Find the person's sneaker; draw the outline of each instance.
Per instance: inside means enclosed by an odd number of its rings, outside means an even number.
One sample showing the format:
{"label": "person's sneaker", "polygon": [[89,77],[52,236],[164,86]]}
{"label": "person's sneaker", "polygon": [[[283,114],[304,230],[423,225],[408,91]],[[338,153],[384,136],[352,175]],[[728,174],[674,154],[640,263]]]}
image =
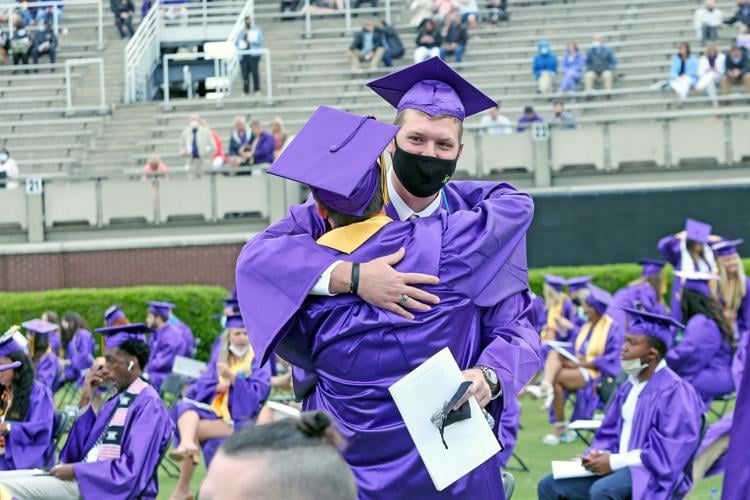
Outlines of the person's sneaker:
{"label": "person's sneaker", "polygon": [[559,442],[561,443],[565,443],[565,444],[573,442],[577,440],[577,435],[574,431],[570,430],[567,430],[561,437],[560,435]]}
{"label": "person's sneaker", "polygon": [[559,445],[561,441],[560,437],[559,437],[554,434],[550,433],[550,434],[545,435],[542,440],[542,444],[550,446],[555,446]]}
{"label": "person's sneaker", "polygon": [[539,385],[530,385],[525,388],[525,391],[533,396],[537,399],[540,399],[543,395],[541,389]]}
{"label": "person's sneaker", "polygon": [[553,402],[554,398],[554,392],[552,391],[548,391],[545,396],[545,400],[543,406],[544,410],[549,410]]}

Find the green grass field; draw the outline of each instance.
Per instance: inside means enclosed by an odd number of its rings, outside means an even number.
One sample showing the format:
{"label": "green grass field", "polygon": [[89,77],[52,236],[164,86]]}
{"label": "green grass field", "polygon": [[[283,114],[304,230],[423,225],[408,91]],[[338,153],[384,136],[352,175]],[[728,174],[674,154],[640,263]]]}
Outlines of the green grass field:
{"label": "green grass field", "polygon": [[[518,441],[515,451],[531,470],[527,473],[511,469],[516,479],[516,488],[513,499],[517,500],[536,499],[536,489],[538,481],[551,472],[550,464],[552,460],[566,459],[579,454],[585,450],[585,445],[580,441],[555,447],[546,446],[541,443],[542,437],[551,430],[547,420],[547,413],[540,410],[540,402],[524,398],[522,402],[523,411],[521,420],[523,428],[520,432]],[[692,496],[692,500],[708,499],[712,486],[720,489],[723,476],[714,476],[700,483]],[[159,499],[167,499],[174,488],[176,480],[168,477],[161,469],[160,474],[160,490]],[[191,482],[196,493],[205,472],[202,465],[196,472]],[[517,467],[516,463],[512,460],[510,467]],[[709,419],[712,423],[715,418]]]}

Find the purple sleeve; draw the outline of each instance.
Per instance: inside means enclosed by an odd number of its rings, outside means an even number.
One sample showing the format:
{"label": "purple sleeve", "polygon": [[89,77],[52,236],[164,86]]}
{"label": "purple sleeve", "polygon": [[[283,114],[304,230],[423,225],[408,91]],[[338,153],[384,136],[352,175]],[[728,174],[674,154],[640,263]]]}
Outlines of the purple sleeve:
{"label": "purple sleeve", "polygon": [[57,378],[59,367],[59,361],[56,355],[51,353],[42,357],[36,368],[36,380],[52,390],[56,378]]}
{"label": "purple sleeve", "polygon": [[171,373],[175,358],[182,353],[184,346],[184,341],[181,334],[181,331],[171,326],[158,333],[159,337],[155,344],[145,370],[149,373],[153,372],[158,373]]}
{"label": "purple sleeve", "polygon": [[254,157],[257,163],[267,163],[273,161],[274,141],[272,134],[264,133],[260,138],[256,146]]}
{"label": "purple sleeve", "polygon": [[679,344],[668,351],[666,358],[669,367],[683,376],[694,374],[699,372],[708,365],[721,346],[722,340],[721,332],[715,322],[702,315],[695,315],[688,321],[682,339]]}
{"label": "purple sleeve", "polygon": [[735,386],[736,391],[739,392],[742,377],[746,364],[746,353],[748,344],[750,340],[750,332],[746,331],[741,334],[738,346],[732,361],[731,371]]}
{"label": "purple sleeve", "polygon": [[737,325],[740,336],[745,332],[750,331],[750,279],[746,278],[747,282],[747,292],[740,305],[737,316]]}
{"label": "purple sleeve", "polygon": [[661,254],[673,267],[678,268],[681,259],[680,244],[680,240],[673,235],[670,235],[663,238],[658,242],[657,249]]}
{"label": "purple sleeve", "polygon": [[253,366],[253,372],[249,375],[238,375],[230,390],[230,412],[233,420],[241,425],[243,421],[247,421],[254,420],[260,411],[262,402],[268,397],[271,385],[270,382],[271,374],[270,363],[267,363],[259,369],[254,361]]}
{"label": "purple sleeve", "polygon": [[586,454],[591,450],[595,450],[608,451],[612,453],[619,453],[619,441],[622,423],[620,417],[620,409],[626,398],[632,386],[631,382],[625,382],[618,390],[612,402],[607,411],[600,427],[597,431]]}
{"label": "purple sleeve", "polygon": [[64,446],[60,453],[60,462],[68,464],[82,461],[87,450],[85,448],[91,430],[94,426],[97,416],[90,405],[85,412],[77,417],[74,422]]}
{"label": "purple sleeve", "polygon": [[54,418],[54,405],[51,394],[48,388],[40,384],[35,384],[30,395],[28,411],[23,422],[13,422],[10,434],[6,439],[6,458],[11,459],[16,469],[26,469],[48,466],[45,460],[49,458],[48,451],[51,443]]}
{"label": "purple sleeve", "polygon": [[605,345],[605,349],[603,354],[595,358],[592,362],[595,366],[603,375],[615,377],[621,372],[620,361],[620,353],[624,336],[622,328],[619,324],[613,322],[610,328]]}
{"label": "purple sleeve", "polygon": [[93,363],[94,342],[92,334],[87,330],[82,329],[77,332],[73,340],[75,347],[75,353],[71,362],[71,364],[76,370],[79,373],[90,368]]}

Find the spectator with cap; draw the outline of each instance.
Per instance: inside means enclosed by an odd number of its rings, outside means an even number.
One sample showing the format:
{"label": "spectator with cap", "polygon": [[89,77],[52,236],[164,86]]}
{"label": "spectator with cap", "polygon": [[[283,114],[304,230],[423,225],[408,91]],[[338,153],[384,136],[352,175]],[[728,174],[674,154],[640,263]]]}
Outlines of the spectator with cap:
{"label": "spectator with cap", "polygon": [[538,93],[545,94],[551,92],[557,72],[558,66],[557,56],[550,50],[549,43],[545,40],[538,41],[538,52],[534,57],[532,70],[535,78],[538,83]]}
{"label": "spectator with cap", "polygon": [[442,44],[442,36],[439,29],[432,19],[424,19],[417,30],[416,45],[417,46],[414,52],[414,60],[416,64],[432,57],[440,57],[440,48]]}
{"label": "spectator with cap", "polygon": [[250,164],[251,156],[251,145],[254,140],[251,129],[247,126],[246,119],[241,116],[236,116],[233,121],[234,129],[230,137],[229,144],[228,161],[233,171],[236,172],[240,166],[246,166]]}
{"label": "spectator with cap", "polygon": [[347,56],[353,69],[360,69],[360,63],[369,63],[370,70],[378,67],[385,54],[385,48],[383,47],[382,32],[375,29],[375,25],[372,21],[368,20],[364,22],[361,30],[355,34],[348,51]]}
{"label": "spectator with cap", "polygon": [[206,126],[201,124],[201,118],[197,113],[190,116],[188,126],[182,132],[180,139],[181,156],[187,160],[186,169],[189,172],[194,173],[200,176],[206,162],[213,158],[214,150],[214,144],[211,135],[210,129]]}
{"label": "spectator with cap", "polygon": [[443,44],[440,57],[445,60],[451,55],[455,57],[455,62],[458,63],[462,62],[468,41],[468,30],[461,18],[455,18],[450,20],[449,24]]}
{"label": "spectator with cap", "polygon": [[614,73],[616,66],[616,59],[614,53],[604,42],[603,37],[599,34],[592,36],[592,43],[590,48],[587,53],[585,61],[586,68],[586,72],[584,76],[585,84],[585,89],[588,93],[592,91],[597,80],[601,78],[606,91],[612,90],[614,77]]}
{"label": "spectator with cap", "polygon": [[694,88],[699,91],[705,91],[712,101],[714,107],[718,107],[717,90],[717,86],[721,84],[725,73],[725,54],[717,49],[716,44],[711,44],[706,48],[705,53],[699,58],[697,73],[698,81]]}
{"label": "spectator with cap", "polygon": [[750,59],[746,50],[734,44],[725,58],[725,73],[722,82],[722,92],[725,96],[729,94],[732,86],[737,85],[743,85],[746,92],[750,94]]}
{"label": "spectator with cap", "polygon": [[19,170],[17,164],[13,158],[11,158],[8,148],[2,147],[0,150],[0,189],[4,188],[7,189],[15,189],[18,185],[16,180],[19,174]]}
{"label": "spectator with cap", "polygon": [[720,9],[716,8],[716,0],[705,0],[704,6],[697,8],[694,13],[694,26],[696,31],[696,35],[701,44],[705,46],[709,42],[715,42],[718,38],[718,30],[723,22],[723,15]]}
{"label": "spectator with cap", "polygon": [[34,64],[37,64],[41,55],[46,55],[49,57],[50,63],[54,64],[56,61],[56,52],[58,40],[49,21],[45,21],[42,28],[35,33],[31,56]]}
{"label": "spectator with cap", "polygon": [[500,105],[501,106],[500,101],[497,101],[496,105],[488,110],[487,114],[483,116],[480,124],[484,132],[493,135],[503,134],[504,135],[509,135],[513,133],[513,126],[511,120],[501,113]]}
{"label": "spectator with cap", "polygon": [[532,106],[526,106],[522,114],[517,121],[517,125],[516,132],[523,132],[529,128],[529,124],[536,122],[544,122],[543,118],[535,112]]}
{"label": "spectator with cap", "polygon": [[243,95],[249,95],[250,89],[250,76],[252,76],[253,88],[256,96],[261,95],[261,90],[259,74],[259,65],[261,57],[260,50],[263,46],[264,38],[262,30],[255,24],[249,15],[245,19],[243,28],[238,37],[236,43],[237,49],[243,51],[251,50],[255,52],[242,54],[240,60],[241,69],[243,81]]}

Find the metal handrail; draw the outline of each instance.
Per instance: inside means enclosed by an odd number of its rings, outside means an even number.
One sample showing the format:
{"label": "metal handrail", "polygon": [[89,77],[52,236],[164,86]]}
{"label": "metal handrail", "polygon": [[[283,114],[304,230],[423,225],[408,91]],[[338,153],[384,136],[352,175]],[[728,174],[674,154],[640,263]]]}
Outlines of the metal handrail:
{"label": "metal handrail", "polygon": [[151,7],[142,20],[134,34],[128,42],[124,50],[125,80],[125,88],[124,103],[130,103],[148,100],[146,93],[147,83],[150,71],[158,62],[160,54],[160,36],[159,1],[157,0]]}
{"label": "metal handrail", "polygon": [[[339,16],[343,13],[345,25],[345,34],[352,34],[352,11],[358,13],[362,10],[368,10],[372,8],[362,8],[353,9],[351,6],[351,0],[344,0],[344,8],[342,12],[336,11],[327,12],[322,10],[319,14],[316,11],[315,15],[330,15]],[[308,39],[312,37],[312,16],[310,0],[305,0],[304,11],[304,18],[305,24],[304,37]],[[385,21],[389,24],[391,24],[392,12],[391,0],[385,0],[384,7],[385,9],[384,13]]]}
{"label": "metal handrail", "polygon": [[[58,11],[59,7],[66,6],[96,4],[97,8],[97,48],[100,50],[104,48],[103,21],[103,8],[101,0],[44,0],[38,1],[26,2],[25,6],[30,7],[44,7],[42,8],[56,7],[53,11],[53,28],[56,34],[60,31]],[[12,14],[22,4],[16,3],[0,3],[0,11],[6,10]],[[13,15],[8,15],[8,32],[10,37],[13,37],[14,30]]]}
{"label": "metal handrail", "polygon": [[66,95],[66,115],[72,115],[75,111],[72,100],[71,73],[71,68],[75,66],[98,65],[99,73],[99,84],[100,100],[99,109],[101,113],[107,110],[105,90],[104,65],[102,58],[86,58],[84,59],[70,59],[65,61],[65,73]]}

